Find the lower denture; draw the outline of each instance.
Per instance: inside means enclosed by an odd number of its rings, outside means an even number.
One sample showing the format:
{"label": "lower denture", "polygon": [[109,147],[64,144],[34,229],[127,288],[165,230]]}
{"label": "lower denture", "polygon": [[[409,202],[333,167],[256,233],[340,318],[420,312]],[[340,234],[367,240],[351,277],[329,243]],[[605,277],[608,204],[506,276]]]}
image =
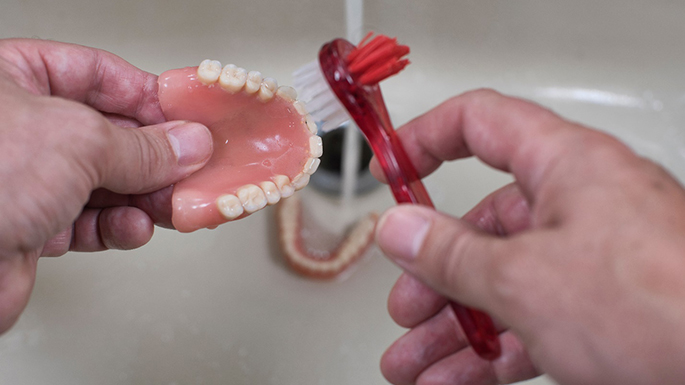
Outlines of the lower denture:
{"label": "lower denture", "polygon": [[295,99],[296,93],[289,87],[278,87],[275,80],[261,77],[259,73],[228,65],[222,69],[219,62],[206,60],[198,67],[190,67],[167,71],[160,75],[158,93],[161,107],[167,119],[195,121],[206,125],[212,133],[215,152],[205,167],[175,185],[172,197],[172,222],[177,231],[188,232],[203,228],[213,228],[224,222],[242,218],[268,205],[274,204],[306,185],[319,163],[318,157],[322,154],[321,139],[315,135],[316,128],[304,109]]}
{"label": "lower denture", "polygon": [[[277,216],[279,240],[284,257],[289,266],[298,273],[311,278],[322,279],[330,279],[342,277],[361,259],[372,244],[374,231],[378,217],[377,213],[370,213],[355,223],[343,239],[332,248],[326,247],[332,242],[324,242],[324,247],[312,245],[311,238],[318,239],[325,238],[321,224],[306,224],[304,208],[299,198],[295,196],[280,203],[276,210]],[[304,233],[313,233],[308,236]]]}

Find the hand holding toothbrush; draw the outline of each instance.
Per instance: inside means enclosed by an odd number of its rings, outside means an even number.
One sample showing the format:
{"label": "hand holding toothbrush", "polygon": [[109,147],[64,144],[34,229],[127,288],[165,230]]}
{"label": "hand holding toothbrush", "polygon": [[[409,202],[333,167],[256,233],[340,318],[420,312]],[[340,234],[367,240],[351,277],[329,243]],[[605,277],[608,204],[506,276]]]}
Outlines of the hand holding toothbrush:
{"label": "hand holding toothbrush", "polygon": [[[452,99],[399,129],[398,136],[421,177],[430,174],[443,162],[474,155],[491,166],[513,174],[517,181],[489,195],[460,220],[423,207],[406,205],[392,208],[382,217],[377,229],[377,242],[391,259],[407,271],[389,294],[389,311],[397,323],[411,330],[388,349],[381,363],[385,377],[393,384],[485,384],[518,382],[545,372],[561,384],[677,384],[685,377],[685,231],[685,189],[659,166],[634,154],[616,139],[565,120],[537,105],[488,91],[474,91]],[[491,363],[480,359],[466,346],[446,298],[487,311],[509,329],[501,333],[502,355]],[[383,179],[378,163],[371,163],[374,174]]]}

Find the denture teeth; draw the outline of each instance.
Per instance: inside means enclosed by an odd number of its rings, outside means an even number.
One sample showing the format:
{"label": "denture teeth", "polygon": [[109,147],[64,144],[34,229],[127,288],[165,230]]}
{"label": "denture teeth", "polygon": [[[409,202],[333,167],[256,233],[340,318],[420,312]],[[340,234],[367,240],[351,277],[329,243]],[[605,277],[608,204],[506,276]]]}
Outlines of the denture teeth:
{"label": "denture teeth", "polygon": [[281,198],[281,194],[276,184],[270,181],[265,181],[260,184],[260,187],[263,191],[267,201],[267,205],[273,205],[279,202]]}
{"label": "denture teeth", "polygon": [[280,193],[282,198],[286,198],[292,196],[295,190],[293,186],[291,185],[289,177],[285,175],[277,175],[272,178],[273,181],[277,187]]}
{"label": "denture teeth", "polygon": [[281,86],[277,88],[276,94],[285,100],[293,102],[297,99],[297,93],[295,89],[289,86]]}
{"label": "denture teeth", "polygon": [[307,114],[305,118],[307,127],[310,133],[315,134],[317,134],[318,130],[318,128],[315,122],[313,117],[311,115]]}
{"label": "denture teeth", "polygon": [[323,147],[322,138],[316,135],[314,135],[309,138],[310,151],[310,155],[317,158],[323,155]]}
{"label": "denture teeth", "polygon": [[232,64],[228,64],[222,69],[219,79],[219,84],[225,89],[230,92],[235,93],[241,90],[245,85],[248,77],[247,71],[243,68],[238,67]]}
{"label": "denture teeth", "polygon": [[263,78],[261,73],[257,71],[251,71],[247,74],[247,78],[245,86],[245,91],[249,94],[253,94],[259,91]]}
{"label": "denture teeth", "polygon": [[356,260],[360,259],[368,248],[373,239],[374,230],[378,216],[373,212],[355,224],[353,228],[339,244],[331,250],[311,250],[306,247],[306,240],[302,237],[306,230],[302,228],[302,206],[300,198],[296,196],[284,202],[278,208],[278,220],[280,243],[282,247],[287,261],[296,271],[309,276],[319,278],[334,278],[351,266]]}
{"label": "denture teeth", "polygon": [[299,174],[292,180],[292,186],[293,186],[295,190],[299,190],[303,188],[308,184],[310,179],[310,175],[306,173],[303,172]]}
{"label": "denture teeth", "polygon": [[237,218],[244,213],[244,209],[240,200],[237,196],[231,194],[227,194],[219,197],[216,202],[218,208],[221,214],[228,220],[232,220]]}
{"label": "denture teeth", "polygon": [[307,174],[312,175],[318,168],[321,162],[322,161],[318,158],[309,158],[304,167],[303,172]]}
{"label": "denture teeth", "polygon": [[267,199],[263,190],[257,186],[252,184],[248,184],[243,186],[239,188],[236,194],[242,204],[243,207],[247,213],[253,213],[263,208],[267,205]]}
{"label": "denture teeth", "polygon": [[215,60],[206,59],[202,61],[198,68],[197,73],[198,78],[203,84],[208,85],[216,83],[219,78],[222,71],[220,62]]}
{"label": "denture teeth", "polygon": [[293,106],[298,113],[298,114],[302,116],[306,116],[307,118],[311,118],[310,114],[309,116],[308,114],[304,103],[300,101],[295,101],[294,103],[293,101]]}
{"label": "denture teeth", "polygon": [[272,78],[267,77],[262,80],[258,93],[258,97],[259,97],[261,101],[265,102],[272,99],[278,89],[278,85],[276,80]]}

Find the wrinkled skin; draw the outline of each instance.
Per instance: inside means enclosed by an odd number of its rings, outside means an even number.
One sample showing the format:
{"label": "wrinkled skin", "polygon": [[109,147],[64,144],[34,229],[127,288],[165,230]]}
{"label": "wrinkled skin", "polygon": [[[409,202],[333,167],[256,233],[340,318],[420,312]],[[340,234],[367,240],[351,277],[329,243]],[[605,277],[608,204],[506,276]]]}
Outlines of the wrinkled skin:
{"label": "wrinkled skin", "polygon": [[34,281],[37,261],[40,256],[59,256],[70,250],[83,251],[136,248],[146,243],[152,235],[154,223],[170,226],[170,185],[202,167],[212,154],[211,137],[206,127],[195,123],[165,122],[157,100],[156,76],[142,71],[111,54],[86,47],[46,41],[17,39],[0,41],[0,250],[0,333],[6,331],[17,319],[27,303]]}
{"label": "wrinkled skin", "polygon": [[[398,324],[411,330],[388,349],[380,365],[385,376],[392,384],[497,384],[524,380],[544,371],[561,384],[681,384],[685,376],[685,190],[663,168],[639,156],[612,137],[565,120],[540,106],[483,89],[455,97],[399,129],[400,136],[421,175],[428,175],[444,161],[474,156],[493,167],[513,174],[516,182],[492,193],[460,220],[421,207],[401,206],[386,211],[377,228],[377,241],[386,254],[406,271],[389,296],[389,313]],[[478,359],[464,341],[453,314],[445,307],[446,297],[482,309],[501,322],[503,355],[492,363]],[[380,177],[377,163],[371,169]]]}

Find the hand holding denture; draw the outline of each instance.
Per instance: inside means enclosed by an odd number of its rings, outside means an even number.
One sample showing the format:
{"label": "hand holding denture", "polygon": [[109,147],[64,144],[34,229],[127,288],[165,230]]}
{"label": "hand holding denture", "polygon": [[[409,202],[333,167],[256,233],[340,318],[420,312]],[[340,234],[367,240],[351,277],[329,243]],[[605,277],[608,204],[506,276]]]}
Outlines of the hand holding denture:
{"label": "hand holding denture", "polygon": [[152,237],[154,223],[171,226],[170,186],[203,167],[212,154],[211,134],[203,124],[166,120],[159,106],[155,76],[138,69],[112,54],[76,45],[27,39],[23,40],[0,40],[0,179],[0,202],[3,211],[0,217],[0,332],[7,330],[16,320],[26,304],[33,285],[37,260],[40,255],[53,256],[64,254],[69,250],[94,251],[111,248],[128,249],[140,247]]}

